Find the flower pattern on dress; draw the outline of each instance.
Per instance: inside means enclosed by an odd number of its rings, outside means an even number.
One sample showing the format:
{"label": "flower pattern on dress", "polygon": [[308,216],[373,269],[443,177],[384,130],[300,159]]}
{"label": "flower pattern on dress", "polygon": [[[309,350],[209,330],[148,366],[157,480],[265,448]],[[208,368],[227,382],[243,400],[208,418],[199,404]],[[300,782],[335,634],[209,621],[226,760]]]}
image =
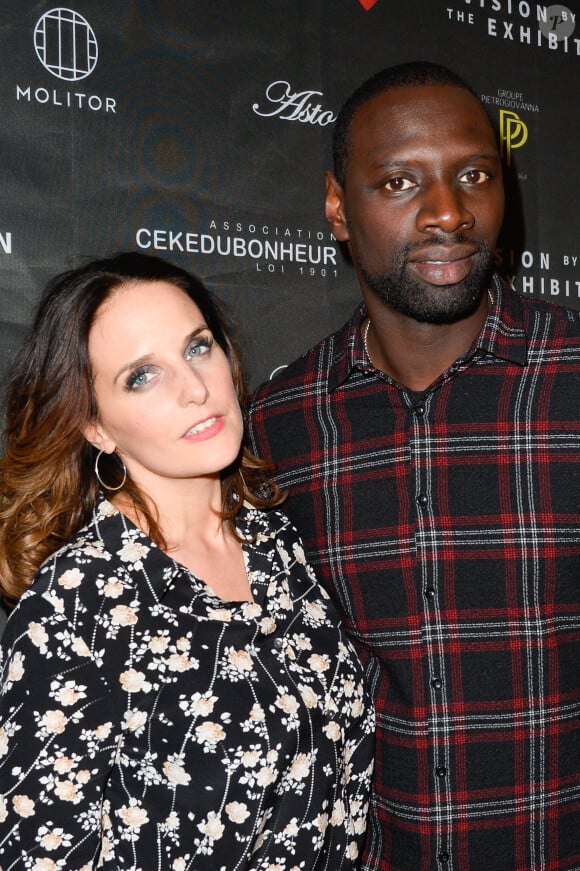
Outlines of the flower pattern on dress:
{"label": "flower pattern on dress", "polygon": [[366,827],[374,738],[373,712],[358,659],[342,630],[332,602],[316,582],[295,530],[283,514],[244,507],[236,521],[253,598],[251,602],[227,602],[217,597],[205,583],[158,548],[106,500],[99,501],[91,523],[41,566],[33,585],[8,619],[0,654],[0,867],[38,871],[138,869],[180,871],[327,869],[341,871],[358,867]]}

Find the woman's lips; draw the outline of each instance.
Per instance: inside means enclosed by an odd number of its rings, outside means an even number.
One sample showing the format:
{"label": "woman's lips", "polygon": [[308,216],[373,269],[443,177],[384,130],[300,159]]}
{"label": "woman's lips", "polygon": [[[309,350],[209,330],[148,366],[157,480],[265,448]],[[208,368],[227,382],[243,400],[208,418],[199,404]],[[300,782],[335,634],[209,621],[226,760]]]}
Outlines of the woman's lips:
{"label": "woman's lips", "polygon": [[185,433],[184,438],[190,441],[196,441],[205,440],[211,438],[220,432],[224,425],[224,419],[221,415],[208,418],[192,427]]}

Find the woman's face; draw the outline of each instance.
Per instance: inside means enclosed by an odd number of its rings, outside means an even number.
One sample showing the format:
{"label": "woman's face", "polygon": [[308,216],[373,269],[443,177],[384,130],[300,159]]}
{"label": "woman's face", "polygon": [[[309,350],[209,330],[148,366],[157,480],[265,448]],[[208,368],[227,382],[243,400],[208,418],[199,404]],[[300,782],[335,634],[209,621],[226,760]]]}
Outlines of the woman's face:
{"label": "woman's face", "polygon": [[239,452],[243,434],[243,422],[227,357],[212,335],[197,305],[180,289],[164,281],[126,284],[102,305],[90,330],[88,347],[99,419],[87,426],[84,433],[88,441],[109,453],[116,449],[124,461],[133,480],[154,498],[161,484],[170,479],[219,478],[219,473],[234,461]]}

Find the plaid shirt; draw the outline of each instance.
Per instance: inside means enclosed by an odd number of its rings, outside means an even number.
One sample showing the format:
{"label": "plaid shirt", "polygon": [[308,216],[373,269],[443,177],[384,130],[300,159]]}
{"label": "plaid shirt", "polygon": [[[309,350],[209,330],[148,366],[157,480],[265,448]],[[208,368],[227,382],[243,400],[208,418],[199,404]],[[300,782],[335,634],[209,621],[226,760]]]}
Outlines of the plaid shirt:
{"label": "plaid shirt", "polygon": [[418,397],[373,367],[366,356],[359,330],[366,311],[361,305],[350,322],[259,389],[251,404],[249,427],[255,452],[275,462],[279,484],[291,491],[285,509],[302,533],[311,563],[339,605],[347,629],[358,648],[377,702],[377,738],[374,806],[367,841],[365,868],[395,871],[559,871],[580,869],[580,312],[520,297],[495,277],[493,309],[469,351]]}

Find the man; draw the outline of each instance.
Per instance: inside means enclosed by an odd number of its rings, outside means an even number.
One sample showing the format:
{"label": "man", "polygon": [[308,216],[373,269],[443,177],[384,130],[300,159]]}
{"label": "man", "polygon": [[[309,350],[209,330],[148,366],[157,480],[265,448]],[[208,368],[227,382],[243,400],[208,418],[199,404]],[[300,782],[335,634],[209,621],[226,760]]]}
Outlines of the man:
{"label": "man", "polygon": [[278,482],[290,492],[285,508],[303,535],[308,556],[342,611],[344,622],[364,662],[377,707],[375,790],[364,868],[394,871],[516,871],[580,869],[580,495],[580,313],[519,296],[492,272],[493,251],[503,218],[502,171],[494,131],[482,105],[468,86],[447,69],[420,62],[386,70],[369,80],[348,100],[335,124],[334,173],[327,173],[326,214],[334,235],[349,248],[363,298],[351,321],[257,391],[250,409],[250,431],[255,451],[275,463]]}

